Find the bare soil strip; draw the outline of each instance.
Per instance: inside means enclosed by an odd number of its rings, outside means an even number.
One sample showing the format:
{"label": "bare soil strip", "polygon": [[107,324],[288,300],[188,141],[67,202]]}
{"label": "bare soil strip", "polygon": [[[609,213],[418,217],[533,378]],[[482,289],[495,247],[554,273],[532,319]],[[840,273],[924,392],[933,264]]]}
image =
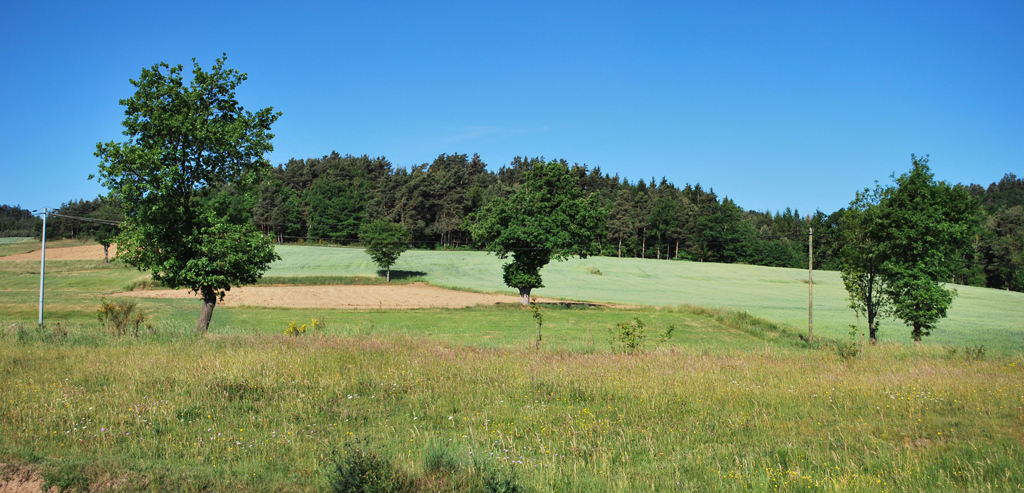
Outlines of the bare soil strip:
{"label": "bare soil strip", "polygon": [[[97,244],[81,246],[52,248],[47,248],[46,255],[47,260],[102,260],[104,257],[102,245]],[[40,260],[40,252],[38,249],[31,252],[27,253],[4,256],[0,257],[0,261],[36,260]],[[116,255],[116,245],[111,245],[109,249],[109,257],[112,258]]]}
{"label": "bare soil strip", "polygon": [[[44,480],[35,472],[28,468],[5,464],[0,464],[0,493],[41,493]],[[55,487],[50,489],[51,493],[59,490]]]}
{"label": "bare soil strip", "polygon": [[[451,290],[420,283],[402,285],[337,285],[315,286],[250,286],[235,288],[228,292],[219,306],[245,306],[311,308],[370,309],[455,308],[503,303],[519,303],[519,297],[499,294],[485,294]],[[111,296],[123,296],[157,298],[199,298],[186,290],[153,290],[116,293]],[[540,303],[564,303],[556,300],[539,299]]]}

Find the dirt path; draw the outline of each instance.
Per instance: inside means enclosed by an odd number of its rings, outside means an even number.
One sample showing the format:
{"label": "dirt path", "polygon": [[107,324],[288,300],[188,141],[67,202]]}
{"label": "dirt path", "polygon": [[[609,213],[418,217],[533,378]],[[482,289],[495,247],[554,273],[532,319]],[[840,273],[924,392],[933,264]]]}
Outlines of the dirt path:
{"label": "dirt path", "polygon": [[[102,260],[104,257],[102,244],[69,247],[47,248],[46,255],[46,260]],[[31,252],[0,257],[0,261],[33,260],[40,261],[40,252],[38,249]],[[116,245],[111,245],[109,249],[109,257],[112,258],[116,255]]]}
{"label": "dirt path", "polygon": [[[483,304],[516,303],[520,300],[517,296],[494,294],[484,294],[451,290],[432,286],[421,283],[402,285],[339,285],[317,286],[253,286],[234,288],[228,292],[219,306],[254,306],[277,307],[362,309],[459,308]],[[154,290],[117,293],[111,296],[126,296],[156,298],[197,298],[185,290]],[[555,300],[538,299],[542,303],[560,303]]]}

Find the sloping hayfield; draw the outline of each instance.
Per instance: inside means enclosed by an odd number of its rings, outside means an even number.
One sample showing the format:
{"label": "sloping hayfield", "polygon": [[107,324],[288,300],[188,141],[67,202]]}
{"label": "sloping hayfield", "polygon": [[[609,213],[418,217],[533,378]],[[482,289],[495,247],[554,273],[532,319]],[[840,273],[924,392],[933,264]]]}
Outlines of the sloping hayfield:
{"label": "sloping hayfield", "polygon": [[[70,247],[46,248],[46,260],[103,260],[104,256],[102,245],[96,244],[91,245],[77,246]],[[40,260],[40,250],[35,250],[31,252],[0,257],[0,261],[35,260]],[[109,257],[112,258],[116,255],[116,245],[111,245],[109,249]]]}

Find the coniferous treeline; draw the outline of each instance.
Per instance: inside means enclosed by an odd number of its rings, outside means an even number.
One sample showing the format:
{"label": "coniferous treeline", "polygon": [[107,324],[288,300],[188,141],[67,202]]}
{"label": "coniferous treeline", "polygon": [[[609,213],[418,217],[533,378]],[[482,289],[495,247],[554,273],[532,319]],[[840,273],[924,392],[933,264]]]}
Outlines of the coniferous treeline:
{"label": "coniferous treeline", "polygon": [[968,187],[971,195],[979,201],[983,210],[983,219],[976,235],[974,257],[967,259],[960,283],[965,284],[980,285],[1017,291],[1024,291],[1024,179],[1018,178],[1013,173],[1007,173],[999,182],[993,183],[986,189],[974,183]]}
{"label": "coniferous treeline", "polygon": [[[321,158],[293,159],[274,168],[267,178],[247,191],[231,186],[209,186],[199,199],[212,203],[220,214],[237,223],[251,222],[279,242],[355,244],[362,224],[384,217],[408,227],[414,247],[431,249],[476,248],[467,229],[476,214],[494,197],[508,197],[522,184],[526,170],[543,159],[519,157],[492,173],[477,154],[442,154],[432,162],[406,168],[394,166],[384,157],[341,155],[335,152]],[[775,212],[745,211],[732,200],[698,184],[679,187],[664,178],[632,181],[585,166],[571,165],[585,194],[595,194],[608,215],[598,245],[601,255],[733,263],[799,268],[807,268],[809,232],[813,227],[814,269],[839,270],[844,208],[828,215],[818,210],[808,216],[791,209]],[[954,283],[1024,291],[1024,181],[1009,173],[988,188],[972,184],[967,187],[982,207],[982,218],[978,225],[974,250],[949,261],[957,265]],[[1,206],[0,236],[38,236],[41,221],[18,207]],[[117,219],[117,206],[101,198],[66,202],[56,212],[64,216]],[[47,235],[58,239],[103,234],[105,226],[53,215],[47,222]]]}
{"label": "coniferous treeline", "polygon": [[[442,154],[431,163],[398,169],[384,158],[332,154],[321,158],[293,159],[276,167],[250,199],[236,199],[238,191],[226,187],[210,194],[221,213],[234,218],[251,209],[253,222],[280,241],[325,241],[345,244],[356,242],[360,225],[383,217],[404,224],[411,232],[414,246],[421,248],[473,248],[468,229],[474,214],[495,197],[507,197],[522,183],[525,172],[542,158],[517,157],[492,173],[478,155]],[[793,210],[774,214],[745,211],[728,198],[719,198],[713,190],[705,190],[698,184],[679,188],[665,179],[635,182],[575,164],[570,168],[586,194],[596,194],[609,215],[598,247],[603,255],[722,262],[740,262],[772,266],[807,267],[808,228],[815,227],[816,267],[835,268],[835,258],[829,216],[818,211],[808,219]]]}
{"label": "coniferous treeline", "polygon": [[38,235],[42,227],[42,220],[34,216],[30,210],[23,209],[19,206],[0,205],[0,237],[29,237]]}

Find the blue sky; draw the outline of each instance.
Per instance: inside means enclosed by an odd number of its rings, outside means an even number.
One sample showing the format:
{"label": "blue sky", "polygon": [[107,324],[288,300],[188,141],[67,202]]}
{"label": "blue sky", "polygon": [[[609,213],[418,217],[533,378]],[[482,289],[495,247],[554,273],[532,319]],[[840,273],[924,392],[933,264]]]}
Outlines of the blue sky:
{"label": "blue sky", "polygon": [[206,69],[224,51],[230,67],[249,73],[237,96],[248,110],[271,106],[284,113],[275,126],[273,164],[332,152],[386,156],[398,167],[430,162],[441,153],[479,153],[493,170],[519,155],[562,158],[633,179],[667,178],[678,185],[698,182],[750,209],[835,210],[848,204],[856,190],[910,169],[910,153],[929,154],[937,179],[987,185],[1007,172],[1024,173],[1024,2],[808,2],[580,3],[558,2],[378,2],[272,3],[250,2],[76,3],[11,1],[0,4],[0,202],[34,209],[105,192],[86,176],[96,171],[95,144],[120,139],[123,110],[117,101],[133,94],[128,80],[160,60],[189,67],[193,56]]}

